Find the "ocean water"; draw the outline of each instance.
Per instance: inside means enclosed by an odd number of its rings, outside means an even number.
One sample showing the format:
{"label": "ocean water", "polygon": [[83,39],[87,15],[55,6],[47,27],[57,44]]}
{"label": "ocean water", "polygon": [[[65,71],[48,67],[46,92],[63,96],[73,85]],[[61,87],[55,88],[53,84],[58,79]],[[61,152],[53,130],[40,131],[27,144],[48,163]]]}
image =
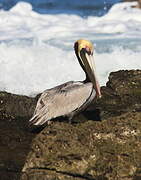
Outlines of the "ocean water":
{"label": "ocean water", "polygon": [[[33,8],[33,10],[39,13],[46,14],[56,14],[60,13],[75,14],[82,16],[94,15],[99,16],[105,14],[111,6],[115,3],[120,2],[120,0],[80,0],[23,0],[21,1],[27,2],[31,4]],[[0,0],[0,8],[5,10],[9,10],[10,8],[14,6],[19,2],[22,0]]]}
{"label": "ocean water", "polygon": [[[136,2],[128,3],[121,3],[117,1],[92,1],[88,0],[84,2],[83,0],[73,1],[68,0],[64,1],[53,0],[47,1],[32,1],[20,2],[12,1],[13,4],[8,1],[0,1],[1,8],[0,13],[0,91],[7,91],[12,93],[33,96],[47,89],[71,80],[82,80],[85,78],[85,74],[80,67],[74,54],[73,45],[76,40],[82,38],[90,40],[93,42],[95,48],[94,57],[98,76],[101,86],[106,84],[110,72],[125,69],[141,69],[141,10],[133,8],[131,7],[136,5]],[[46,2],[50,3],[50,5],[45,3]]]}

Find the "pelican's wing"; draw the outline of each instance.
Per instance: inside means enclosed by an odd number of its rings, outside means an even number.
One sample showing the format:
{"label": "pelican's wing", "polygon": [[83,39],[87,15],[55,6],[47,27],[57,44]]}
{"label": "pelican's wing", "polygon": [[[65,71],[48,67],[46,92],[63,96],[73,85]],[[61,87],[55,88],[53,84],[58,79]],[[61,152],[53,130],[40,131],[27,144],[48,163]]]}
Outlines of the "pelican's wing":
{"label": "pelican's wing", "polygon": [[37,105],[32,118],[30,119],[30,123],[36,125],[41,125],[53,118],[59,117],[60,116],[64,116],[69,114],[84,105],[84,103],[88,100],[91,95],[93,91],[93,87],[92,83],[88,83],[84,84],[79,82],[73,82],[69,83],[66,83],[49,90],[47,90],[44,92],[42,94],[37,103]]}

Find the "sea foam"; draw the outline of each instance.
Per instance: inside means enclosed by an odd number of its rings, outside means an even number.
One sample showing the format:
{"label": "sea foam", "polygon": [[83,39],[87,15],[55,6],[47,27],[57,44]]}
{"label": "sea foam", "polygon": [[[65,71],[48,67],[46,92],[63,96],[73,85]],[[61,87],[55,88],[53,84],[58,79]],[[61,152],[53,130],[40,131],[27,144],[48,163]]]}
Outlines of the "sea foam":
{"label": "sea foam", "polygon": [[95,49],[94,57],[96,64],[98,77],[101,85],[105,85],[110,72],[122,69],[141,69],[141,64],[140,60],[141,54],[141,10],[130,8],[136,4],[136,2],[130,3],[120,3],[113,6],[106,15],[100,17],[88,16],[86,19],[76,15],[61,14],[51,15],[42,15],[32,10],[32,6],[27,3],[21,2],[8,11],[0,10],[0,89],[13,93],[33,96],[46,89],[71,80],[84,80],[85,75],[76,59],[73,48],[73,44],[77,39],[84,38],[90,40],[94,43]]}

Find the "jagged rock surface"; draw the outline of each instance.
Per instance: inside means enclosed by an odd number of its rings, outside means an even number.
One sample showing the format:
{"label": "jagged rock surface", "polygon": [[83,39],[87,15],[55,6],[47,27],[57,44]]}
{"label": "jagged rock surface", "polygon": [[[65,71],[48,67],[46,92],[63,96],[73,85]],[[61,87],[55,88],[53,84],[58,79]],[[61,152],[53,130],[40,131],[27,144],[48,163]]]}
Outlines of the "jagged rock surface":
{"label": "jagged rock surface", "polygon": [[31,98],[9,94],[3,92],[0,96],[0,102],[2,102],[0,108],[1,117],[0,124],[1,131],[0,132],[0,177],[3,177],[3,180],[20,180],[75,180],[118,180],[122,179],[129,180],[136,180],[141,179],[141,97],[141,70],[131,71],[119,71],[110,74],[106,87],[102,87],[102,91],[103,97],[99,100],[90,106],[88,110],[76,117],[73,124],[70,124],[66,121],[55,121],[51,124],[43,129],[40,133],[35,134],[28,131],[27,126],[27,121],[31,116],[37,100],[37,98]]}

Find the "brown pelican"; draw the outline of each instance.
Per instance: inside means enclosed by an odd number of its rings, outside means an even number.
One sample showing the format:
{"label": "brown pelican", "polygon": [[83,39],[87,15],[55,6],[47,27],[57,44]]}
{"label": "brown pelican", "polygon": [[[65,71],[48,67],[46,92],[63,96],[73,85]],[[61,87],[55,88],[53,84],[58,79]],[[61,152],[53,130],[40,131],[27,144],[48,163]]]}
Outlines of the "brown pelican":
{"label": "brown pelican", "polygon": [[75,53],[80,64],[86,75],[86,79],[82,82],[78,81],[78,82],[71,81],[50,89],[45,90],[41,95],[37,103],[33,116],[30,120],[30,124],[38,126],[45,124],[46,122],[57,117],[64,116],[68,117],[70,121],[77,114],[81,111],[85,109],[92,101],[96,97],[101,97],[100,87],[95,73],[95,66],[93,58],[93,47],[92,43],[86,40],[81,40],[75,41],[74,47]]}

